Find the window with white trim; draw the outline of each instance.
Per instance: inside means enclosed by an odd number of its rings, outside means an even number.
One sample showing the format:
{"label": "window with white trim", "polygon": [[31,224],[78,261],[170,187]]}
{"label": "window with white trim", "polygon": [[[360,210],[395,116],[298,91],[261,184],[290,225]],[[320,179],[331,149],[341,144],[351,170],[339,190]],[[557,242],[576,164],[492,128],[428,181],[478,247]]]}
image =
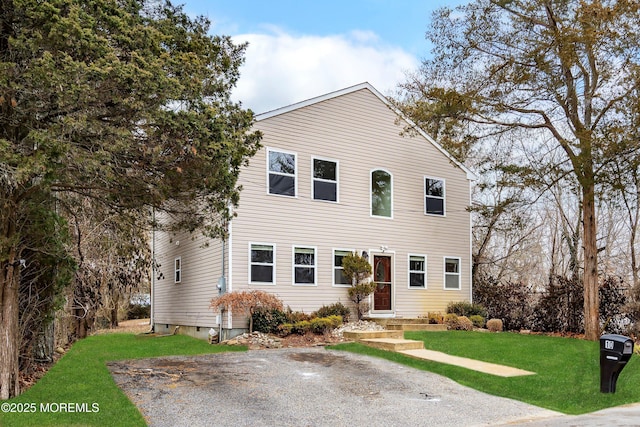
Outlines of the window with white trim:
{"label": "window with white trim", "polygon": [[392,175],[384,170],[373,170],[370,177],[371,183],[371,215],[392,218],[392,200],[393,196],[392,191]]}
{"label": "window with white trim", "polygon": [[293,247],[293,254],[294,284],[299,285],[316,285],[316,249],[312,247]]}
{"label": "window with white trim", "polygon": [[317,158],[312,158],[313,168],[313,199],[326,201],[337,202],[338,200],[338,163],[334,161]]}
{"label": "window with white trim", "polygon": [[430,215],[438,215],[443,216],[445,213],[445,195],[444,180],[425,177],[425,214]]}
{"label": "window with white trim", "polygon": [[174,261],[174,283],[181,283],[181,272],[182,268],[181,263],[181,257],[177,257]]}
{"label": "window with white trim", "polygon": [[250,244],[250,283],[272,284],[275,283],[275,246],[268,244]]}
{"label": "window with white trim", "polygon": [[333,284],[339,286],[351,286],[352,284],[344,274],[344,269],[342,265],[343,258],[354,252],[350,250],[333,250],[333,260],[334,280]]}
{"label": "window with white trim", "polygon": [[409,254],[409,289],[422,289],[426,288],[426,256],[422,255],[413,255]]}
{"label": "window with white trim", "polygon": [[296,154],[287,152],[268,149],[268,154],[267,158],[268,164],[268,194],[290,196],[295,197],[297,188],[296,181],[297,170],[296,161]]}
{"label": "window with white trim", "polygon": [[445,257],[444,262],[444,289],[461,289],[461,259],[452,257]]}

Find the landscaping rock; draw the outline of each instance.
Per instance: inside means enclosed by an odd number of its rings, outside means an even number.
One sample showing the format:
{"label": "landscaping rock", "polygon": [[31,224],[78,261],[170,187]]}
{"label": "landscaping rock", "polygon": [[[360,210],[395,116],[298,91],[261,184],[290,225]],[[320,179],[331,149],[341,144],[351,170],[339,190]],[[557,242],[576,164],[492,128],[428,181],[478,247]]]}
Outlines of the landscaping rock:
{"label": "landscaping rock", "polygon": [[359,321],[346,323],[339,327],[333,330],[331,334],[334,337],[342,338],[344,331],[379,331],[386,330],[382,326],[374,322],[361,320]]}
{"label": "landscaping rock", "polygon": [[235,338],[236,343],[240,345],[246,345],[250,348],[260,347],[265,348],[281,348],[282,344],[281,339],[276,337],[272,336],[259,332],[254,332],[252,333],[245,333]]}

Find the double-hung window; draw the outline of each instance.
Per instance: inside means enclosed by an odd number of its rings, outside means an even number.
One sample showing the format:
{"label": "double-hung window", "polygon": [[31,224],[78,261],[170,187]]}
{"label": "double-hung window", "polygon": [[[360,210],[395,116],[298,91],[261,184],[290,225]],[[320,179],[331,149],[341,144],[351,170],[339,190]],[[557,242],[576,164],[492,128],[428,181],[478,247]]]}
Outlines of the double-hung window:
{"label": "double-hung window", "polygon": [[409,255],[409,289],[422,289],[426,288],[426,256],[420,255]]}
{"label": "double-hung window", "polygon": [[341,286],[351,286],[352,284],[344,274],[344,269],[342,265],[343,258],[353,252],[348,250],[334,250],[333,255],[334,285]]}
{"label": "double-hung window", "polygon": [[445,272],[445,276],[444,289],[452,289],[456,290],[461,288],[460,283],[461,270],[460,267],[461,259],[452,257],[445,257],[444,262]]}
{"label": "double-hung window", "polygon": [[297,170],[296,157],[295,153],[280,151],[273,149],[268,149],[268,193],[271,194],[289,196],[295,197],[297,188],[296,181]]}
{"label": "double-hung window", "polygon": [[294,247],[293,252],[294,284],[299,285],[316,285],[316,249],[311,247]]}
{"label": "double-hung window", "polygon": [[263,284],[275,284],[275,246],[268,244],[250,244],[250,283]]}
{"label": "double-hung window", "polygon": [[430,215],[436,215],[445,216],[445,191],[444,180],[426,177],[425,178],[425,214]]}
{"label": "double-hung window", "polygon": [[334,161],[317,158],[313,158],[313,199],[334,202],[338,202],[338,163]]}

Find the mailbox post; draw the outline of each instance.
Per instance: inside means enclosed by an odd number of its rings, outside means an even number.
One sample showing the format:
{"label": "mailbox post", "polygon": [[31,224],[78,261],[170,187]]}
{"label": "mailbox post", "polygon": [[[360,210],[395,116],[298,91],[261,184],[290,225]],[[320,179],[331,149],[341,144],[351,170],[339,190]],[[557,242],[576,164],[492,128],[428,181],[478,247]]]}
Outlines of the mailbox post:
{"label": "mailbox post", "polygon": [[601,393],[615,393],[617,379],[620,373],[631,357],[633,353],[634,344],[632,339],[626,336],[610,334],[600,336],[600,357]]}

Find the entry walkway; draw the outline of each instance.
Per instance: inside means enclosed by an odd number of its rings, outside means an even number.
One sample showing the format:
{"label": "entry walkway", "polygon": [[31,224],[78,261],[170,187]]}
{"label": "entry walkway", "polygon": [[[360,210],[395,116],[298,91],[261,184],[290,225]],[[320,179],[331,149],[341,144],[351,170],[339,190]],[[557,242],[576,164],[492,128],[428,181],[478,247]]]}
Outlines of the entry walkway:
{"label": "entry walkway", "polygon": [[504,377],[511,377],[531,375],[536,375],[532,372],[507,366],[451,355],[441,352],[424,349],[424,343],[421,341],[403,339],[404,332],[400,330],[386,331],[358,331],[344,332],[345,338],[351,338],[364,344],[373,347],[407,355],[415,358],[453,365],[489,374]]}
{"label": "entry walkway", "polygon": [[510,377],[532,375],[536,374],[533,372],[507,366],[491,363],[476,360],[462,357],[454,356],[444,353],[436,351],[423,349],[416,349],[412,350],[401,350],[397,352],[413,357],[457,366],[493,375],[504,377]]}

